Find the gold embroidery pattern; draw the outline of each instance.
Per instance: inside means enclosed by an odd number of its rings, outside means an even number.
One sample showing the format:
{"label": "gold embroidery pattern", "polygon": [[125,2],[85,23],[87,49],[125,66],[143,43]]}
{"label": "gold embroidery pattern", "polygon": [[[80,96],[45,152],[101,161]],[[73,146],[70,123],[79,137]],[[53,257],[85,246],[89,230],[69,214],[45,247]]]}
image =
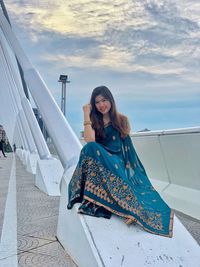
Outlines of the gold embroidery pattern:
{"label": "gold embroidery pattern", "polygon": [[[77,166],[72,178],[71,183],[72,193],[71,200],[72,200],[80,196],[81,189],[85,188],[84,189],[83,195],[87,194],[87,192],[95,196],[100,200],[101,199],[107,203],[109,209],[111,204],[116,203],[125,210],[133,213],[139,217],[143,222],[157,230],[162,230],[163,228],[162,218],[160,213],[153,211],[145,210],[128,184],[124,182],[124,180],[107,169],[99,162],[90,157],[85,156],[81,162],[82,162],[81,166]],[[116,213],[118,212],[116,209]]]}

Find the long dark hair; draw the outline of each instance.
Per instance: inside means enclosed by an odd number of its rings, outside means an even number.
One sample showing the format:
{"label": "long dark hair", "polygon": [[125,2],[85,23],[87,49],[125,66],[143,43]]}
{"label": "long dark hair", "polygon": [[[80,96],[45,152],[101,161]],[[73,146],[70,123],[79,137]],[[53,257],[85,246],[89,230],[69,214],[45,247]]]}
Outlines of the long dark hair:
{"label": "long dark hair", "polygon": [[[92,108],[91,110],[90,117],[92,124],[93,129],[95,130],[96,140],[101,140],[105,138],[104,128],[103,115],[103,114],[98,111],[95,104],[95,100],[98,95],[102,96],[111,103],[111,107],[109,113],[111,123],[114,128],[120,132],[122,138],[126,136],[129,132],[128,128],[124,125],[128,125],[127,118],[121,114],[118,113],[116,107],[115,101],[113,96],[109,89],[105,86],[99,86],[94,89],[91,96],[90,103]],[[124,123],[125,119],[127,121]]]}

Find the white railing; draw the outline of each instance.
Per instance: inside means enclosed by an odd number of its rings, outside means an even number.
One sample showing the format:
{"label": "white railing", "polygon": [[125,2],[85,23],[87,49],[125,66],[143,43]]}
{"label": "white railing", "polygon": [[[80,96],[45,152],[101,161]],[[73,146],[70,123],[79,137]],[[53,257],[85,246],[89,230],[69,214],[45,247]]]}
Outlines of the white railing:
{"label": "white railing", "polygon": [[165,200],[174,208],[194,217],[200,219],[200,164],[199,166],[200,158],[200,127],[194,127],[192,128],[176,129],[172,130],[154,131],[132,133],[131,136],[137,152],[147,172],[147,173],[153,184],[157,189]]}

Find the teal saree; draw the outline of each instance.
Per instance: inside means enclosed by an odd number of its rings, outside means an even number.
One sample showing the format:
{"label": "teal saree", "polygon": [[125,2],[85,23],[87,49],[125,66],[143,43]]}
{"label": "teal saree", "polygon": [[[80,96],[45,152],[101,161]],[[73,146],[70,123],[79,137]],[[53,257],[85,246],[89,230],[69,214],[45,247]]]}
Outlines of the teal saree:
{"label": "teal saree", "polygon": [[173,212],[162,199],[149,180],[144,168],[138,157],[131,140],[130,136],[126,136],[123,140],[120,136],[119,132],[110,124],[104,128],[106,138],[98,142],[90,142],[85,145],[81,151],[79,161],[69,184],[69,196],[68,209],[71,209],[75,203],[80,203],[79,212],[83,214],[100,217],[110,218],[112,213],[122,217],[127,220],[138,224],[148,231],[155,234],[172,237],[173,217]]}

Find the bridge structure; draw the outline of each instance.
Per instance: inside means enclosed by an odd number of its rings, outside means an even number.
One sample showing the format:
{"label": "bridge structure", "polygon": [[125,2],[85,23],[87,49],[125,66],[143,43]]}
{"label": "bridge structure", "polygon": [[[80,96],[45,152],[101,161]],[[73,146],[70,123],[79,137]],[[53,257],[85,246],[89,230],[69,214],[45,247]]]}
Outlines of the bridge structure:
{"label": "bridge structure", "polygon": [[[0,96],[1,104],[0,121],[6,131],[10,144],[17,146],[16,155],[21,161],[29,172],[35,177],[35,185],[48,196],[58,196],[60,200],[57,227],[57,237],[59,241],[77,265],[81,267],[111,267],[120,266],[129,267],[134,266],[138,267],[147,265],[159,267],[164,266],[191,266],[198,267],[200,260],[200,247],[176,216],[174,220],[174,233],[172,238],[159,237],[146,232],[134,225],[126,226],[120,217],[114,216],[109,220],[85,216],[77,213],[78,208],[77,203],[72,210],[67,210],[67,199],[68,185],[77,163],[82,145],[58,106],[42,78],[25,54],[3,11],[0,9]],[[193,128],[132,134],[132,140],[152,182],[158,191],[171,207],[200,220],[200,168],[198,164],[200,157],[200,127]],[[20,64],[28,92],[32,97],[40,113],[57,152],[58,158],[52,157],[32,109],[31,104],[24,90],[18,64]],[[11,170],[11,184],[14,185],[15,156],[13,156],[13,162]],[[0,255],[5,255],[5,250],[0,246]],[[13,238],[17,240],[16,232]],[[17,266],[15,261],[12,266]]]}

